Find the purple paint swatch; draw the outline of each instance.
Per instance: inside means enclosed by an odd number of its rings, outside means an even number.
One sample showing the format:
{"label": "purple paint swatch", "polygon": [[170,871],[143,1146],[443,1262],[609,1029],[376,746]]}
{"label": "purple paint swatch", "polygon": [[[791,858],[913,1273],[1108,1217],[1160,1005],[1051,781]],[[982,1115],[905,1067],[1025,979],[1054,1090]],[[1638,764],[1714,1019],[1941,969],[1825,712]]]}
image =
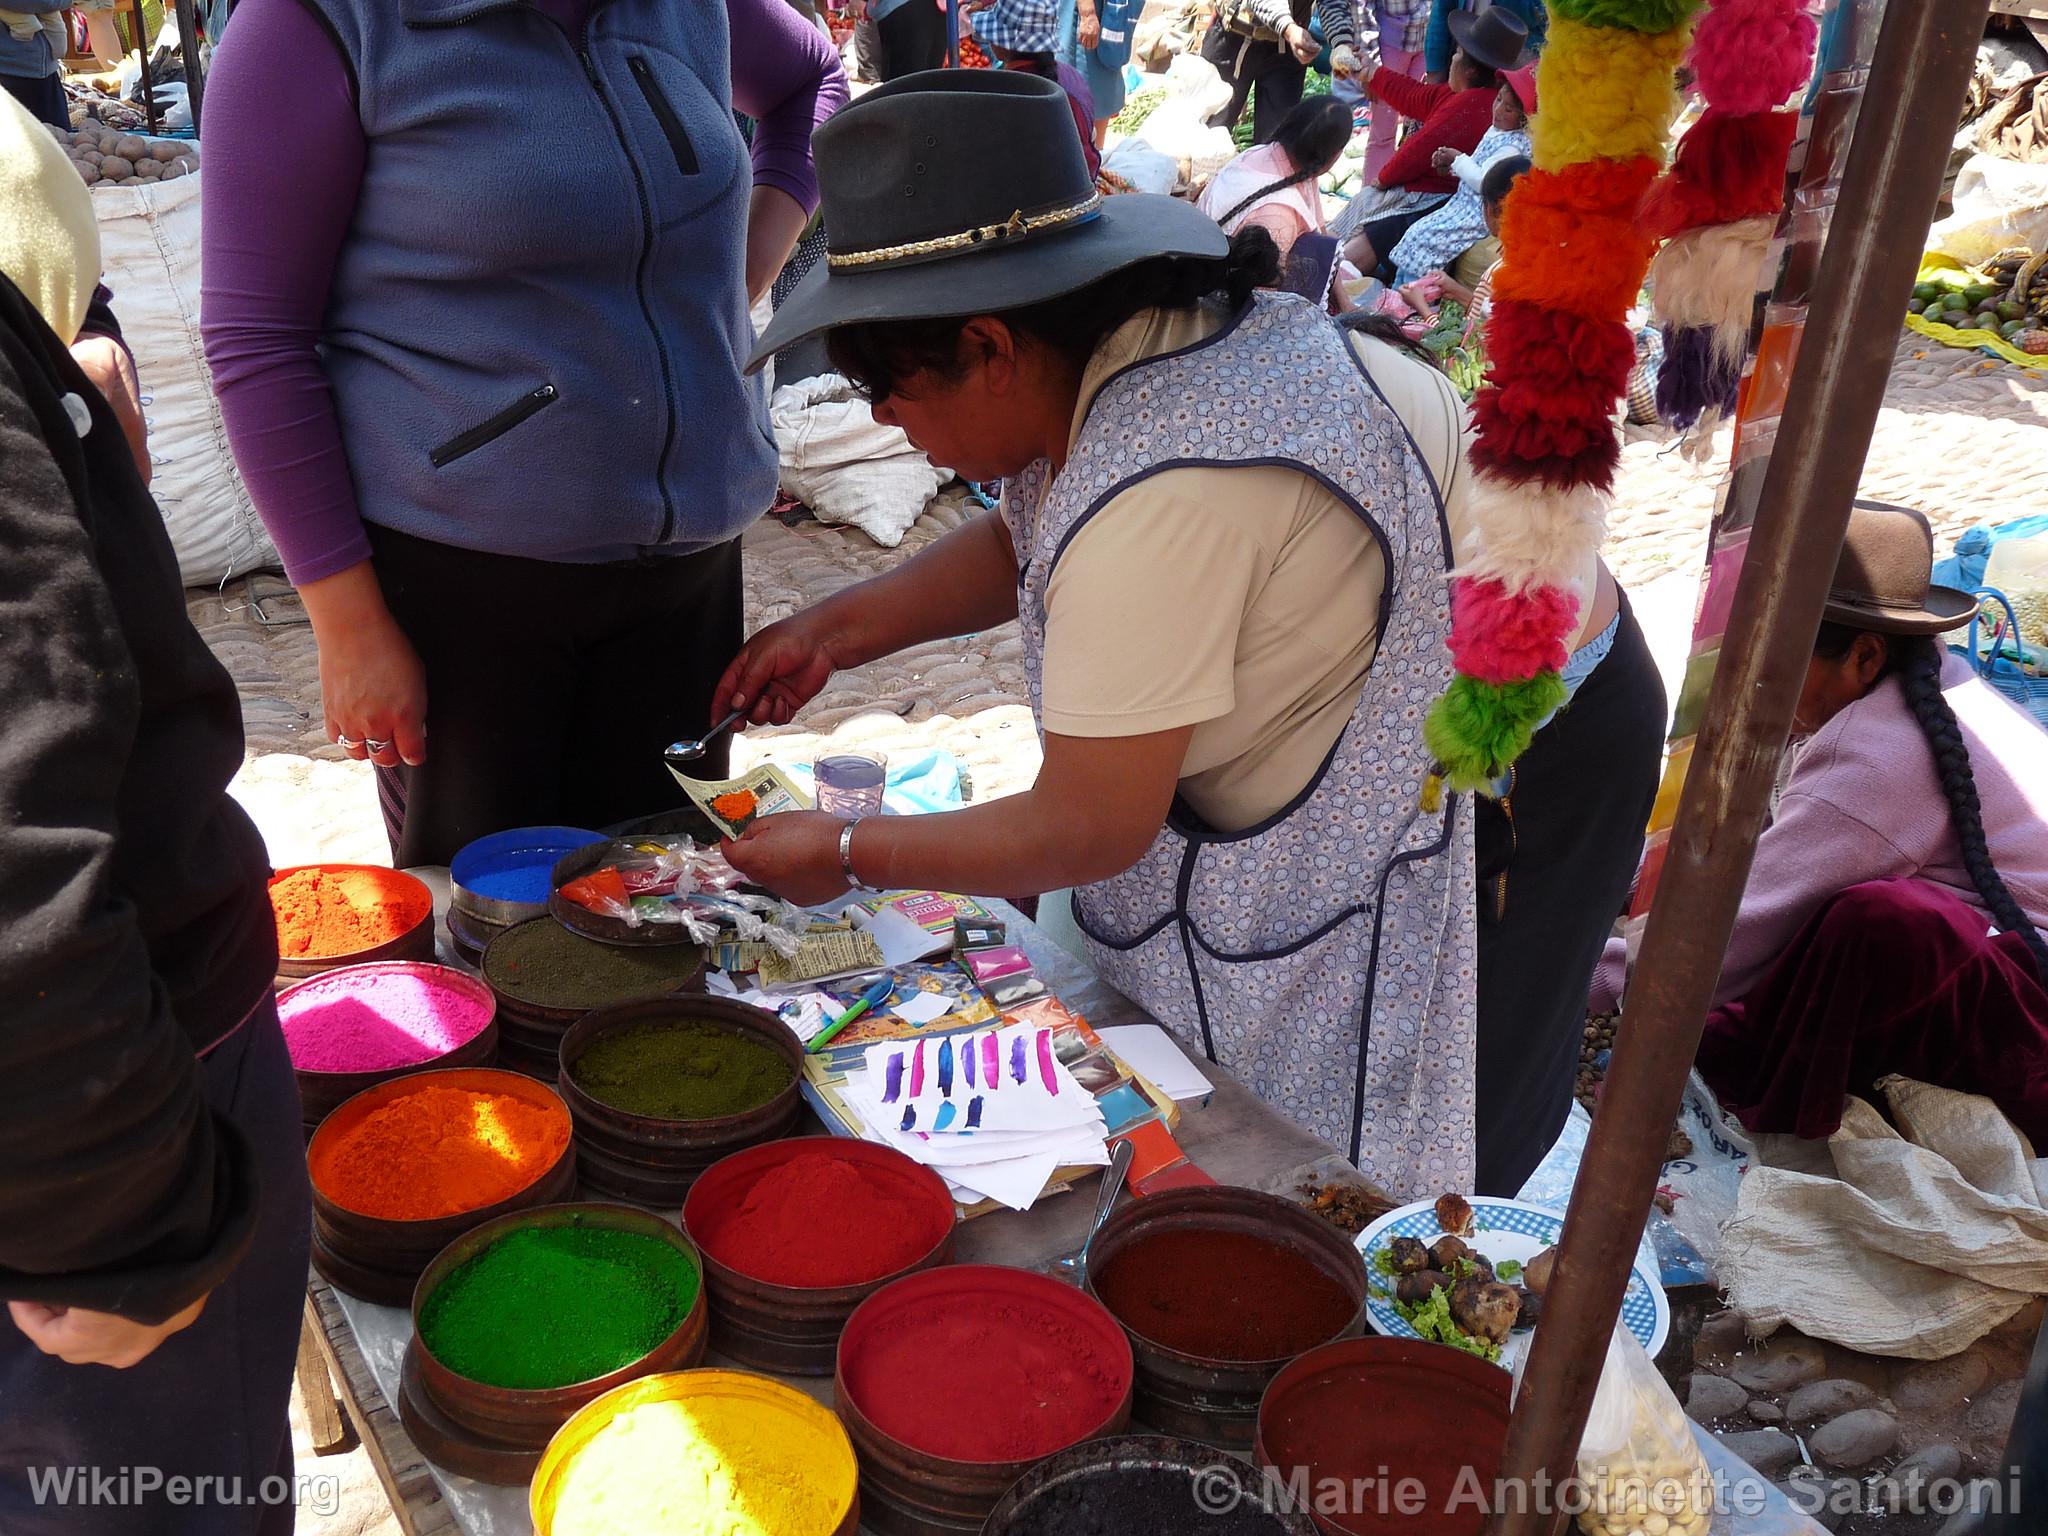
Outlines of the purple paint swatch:
{"label": "purple paint swatch", "polygon": [[897,1101],[903,1085],[903,1058],[900,1052],[891,1055],[887,1061],[885,1076],[885,1091],[883,1097],[883,1103],[893,1103]]}
{"label": "purple paint swatch", "polygon": [[1012,1043],[1010,1067],[1012,1079],[1020,1085],[1027,1080],[1026,1047],[1024,1037],[1020,1036],[1014,1039]]}
{"label": "purple paint swatch", "polygon": [[969,1088],[976,1086],[978,1052],[971,1038],[960,1052],[965,1081]]}

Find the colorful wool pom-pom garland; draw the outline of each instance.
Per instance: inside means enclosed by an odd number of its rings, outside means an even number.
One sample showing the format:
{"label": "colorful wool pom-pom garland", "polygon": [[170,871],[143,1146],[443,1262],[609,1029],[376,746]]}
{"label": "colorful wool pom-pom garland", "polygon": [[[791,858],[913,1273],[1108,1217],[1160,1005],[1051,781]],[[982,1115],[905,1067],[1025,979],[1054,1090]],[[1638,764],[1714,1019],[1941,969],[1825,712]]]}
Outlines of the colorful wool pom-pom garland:
{"label": "colorful wool pom-pom garland", "polygon": [[1635,356],[1626,316],[1640,291],[1656,240],[1641,222],[1641,206],[1662,166],[1676,109],[1675,71],[1689,39],[1694,0],[1552,0],[1548,43],[1539,63],[1530,170],[1507,201],[1489,330],[1490,376],[1474,403],[1473,485],[1469,510],[1474,546],[1453,580],[1451,649],[1458,674],[1425,723],[1425,738],[1439,765],[1424,794],[1433,803],[1442,788],[1490,792],[1567,694],[1559,674],[1589,592],[1583,586],[1600,548],[1620,445],[1614,418]]}
{"label": "colorful wool pom-pom garland", "polygon": [[1651,234],[1667,242],[1650,270],[1654,306],[1666,347],[1655,393],[1659,417],[1679,430],[1734,413],[1759,281],[1781,207],[1787,163],[1797,127],[1797,111],[1783,104],[1809,79],[1817,30],[1803,0],[1709,0],[1690,57],[1707,111],[1681,141],[1671,169],[1643,200],[1643,222]]}

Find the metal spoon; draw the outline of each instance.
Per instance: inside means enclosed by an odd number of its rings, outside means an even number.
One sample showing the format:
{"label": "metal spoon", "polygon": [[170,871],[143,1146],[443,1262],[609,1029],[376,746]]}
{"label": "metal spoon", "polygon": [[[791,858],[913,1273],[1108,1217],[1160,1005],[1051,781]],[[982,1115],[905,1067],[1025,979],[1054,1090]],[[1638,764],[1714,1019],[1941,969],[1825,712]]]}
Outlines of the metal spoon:
{"label": "metal spoon", "polygon": [[711,728],[700,739],[679,741],[669,746],[664,753],[665,761],[672,764],[691,762],[702,758],[712,740],[726,731],[743,716],[743,710],[735,710]]}
{"label": "metal spoon", "polygon": [[1118,1198],[1135,1155],[1133,1143],[1127,1137],[1115,1143],[1110,1163],[1103,1175],[1097,1208],[1086,1238],[1074,1253],[1056,1258],[1049,1267],[1049,1274],[1079,1287],[1085,1276],[1088,1251],[1096,1234],[1104,1224]]}

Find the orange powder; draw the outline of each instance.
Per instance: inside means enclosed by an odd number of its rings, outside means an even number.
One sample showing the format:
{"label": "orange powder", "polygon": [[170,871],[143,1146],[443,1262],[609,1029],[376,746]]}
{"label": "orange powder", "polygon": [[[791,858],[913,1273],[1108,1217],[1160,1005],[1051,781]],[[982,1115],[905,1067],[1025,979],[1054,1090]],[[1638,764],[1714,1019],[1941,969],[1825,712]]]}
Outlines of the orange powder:
{"label": "orange powder", "polygon": [[308,866],[274,876],[269,888],[277,924],[280,953],[291,960],[352,954],[396,939],[425,919],[432,909],[432,896],[416,879],[400,872],[368,866]]}
{"label": "orange powder", "polygon": [[514,1195],[543,1176],[570,1142],[571,1124],[564,1109],[514,1096],[429,1084],[383,1104],[320,1149],[311,1169],[313,1180],[330,1200],[358,1214],[393,1220],[431,1219],[486,1207]]}

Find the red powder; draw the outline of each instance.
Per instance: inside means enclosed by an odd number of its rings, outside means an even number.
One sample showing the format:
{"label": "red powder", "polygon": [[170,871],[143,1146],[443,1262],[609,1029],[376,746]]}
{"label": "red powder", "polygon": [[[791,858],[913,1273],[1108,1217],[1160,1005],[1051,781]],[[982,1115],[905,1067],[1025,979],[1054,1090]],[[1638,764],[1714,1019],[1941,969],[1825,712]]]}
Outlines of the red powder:
{"label": "red powder", "polygon": [[273,877],[269,889],[276,919],[280,953],[290,959],[314,959],[351,954],[395,940],[424,920],[432,910],[432,896],[419,881],[400,872],[368,866],[307,866]]}
{"label": "red powder", "polygon": [[923,1453],[966,1462],[1009,1462],[1043,1458],[1074,1444],[1103,1426],[1130,1386],[1128,1366],[1109,1353],[1100,1337],[1071,1316],[1024,1296],[954,1293],[903,1307],[863,1332],[841,1359],[845,1385],[856,1406],[878,1429]]}
{"label": "red powder", "polygon": [[739,1203],[716,1216],[700,1238],[711,1257],[744,1275],[774,1284],[810,1288],[865,1284],[905,1270],[941,1242],[953,1220],[952,1209],[897,1172],[822,1151],[794,1157],[762,1174]]}
{"label": "red powder", "polygon": [[1266,1361],[1290,1358],[1338,1336],[1360,1306],[1342,1284],[1299,1250],[1246,1233],[1219,1230],[1175,1229],[1140,1235],[1090,1278],[1097,1295],[1122,1322],[1139,1336],[1177,1352],[1210,1360]]}

